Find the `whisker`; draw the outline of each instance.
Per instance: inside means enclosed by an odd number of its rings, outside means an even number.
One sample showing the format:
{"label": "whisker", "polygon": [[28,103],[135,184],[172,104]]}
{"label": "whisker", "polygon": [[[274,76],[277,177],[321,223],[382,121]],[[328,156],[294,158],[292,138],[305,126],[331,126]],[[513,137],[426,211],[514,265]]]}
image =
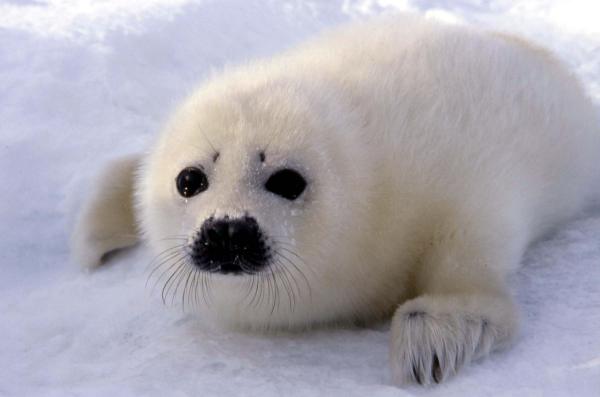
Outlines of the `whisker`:
{"label": "whisker", "polygon": [[[169,271],[178,265],[185,257],[185,255],[178,253],[179,254],[175,254],[167,259],[156,268],[158,268],[162,267],[165,264],[171,261],[173,261],[157,278],[151,288],[151,294],[154,290],[154,289],[159,282],[163,277],[164,275],[169,273]],[[148,281],[150,277],[151,276],[149,276]]]}
{"label": "whisker", "polygon": [[[258,306],[261,306],[263,302],[263,301],[267,295],[267,292],[268,288],[265,288],[264,289],[265,282],[265,278],[264,273],[258,273],[260,279],[261,285],[264,287],[259,289],[259,301]],[[267,287],[270,285],[267,282]]]}
{"label": "whisker", "polygon": [[[249,298],[254,286],[255,279],[254,272],[250,271],[252,269],[244,267],[243,265],[242,270],[247,272],[250,277],[250,279],[247,283],[248,286],[246,294],[243,300],[244,301],[245,301]],[[245,260],[242,262],[249,262],[252,266],[253,264],[254,263],[250,260]]]}
{"label": "whisker", "polygon": [[280,247],[277,247],[291,254],[299,260],[305,265],[307,265],[307,264],[303,257],[297,252],[293,249],[297,247],[296,246],[295,244],[287,243],[283,241],[279,240],[272,240]]}
{"label": "whisker", "polygon": [[249,298],[252,288],[253,277],[250,277],[250,280],[246,280],[247,290],[246,288],[246,293],[243,298],[242,301],[246,301]]}
{"label": "whisker", "polygon": [[312,296],[311,287],[310,288],[310,283],[307,278],[299,267],[290,259],[289,258],[278,251],[274,252],[280,257],[287,261],[296,271],[303,279],[308,289],[309,295],[310,296]]}
{"label": "whisker", "polygon": [[186,242],[187,244],[188,239],[187,237],[168,237],[160,239],[157,241],[179,241]]}
{"label": "whisker", "polygon": [[[167,280],[162,289],[161,294],[163,304],[166,304],[166,296],[171,287],[170,288],[171,281],[179,272],[185,265],[185,261],[184,263],[185,258],[182,258],[181,260],[177,262],[179,265],[177,268],[171,275]],[[165,288],[166,290],[166,295],[165,292]]]}
{"label": "whisker", "polygon": [[[213,155],[217,156],[218,158],[218,151],[208,138],[205,133],[201,128],[200,131],[202,135],[209,145],[213,151]],[[216,157],[215,160],[216,162]]]}
{"label": "whisker", "polygon": [[202,292],[202,298],[205,304],[208,305],[207,298],[208,283],[207,282],[208,274],[204,272],[201,272],[201,276],[202,286],[201,290]]}
{"label": "whisker", "polygon": [[212,293],[212,288],[211,283],[212,273],[208,272],[204,274],[206,274],[206,291],[207,301],[207,305],[210,305],[212,301],[212,297],[211,299]]}
{"label": "whisker", "polygon": [[289,253],[298,259],[304,264],[306,265],[306,263],[302,257],[299,254],[292,250],[288,248],[284,247],[279,247],[280,249],[285,251]]}
{"label": "whisker", "polygon": [[281,266],[280,263],[275,264],[280,272],[281,277],[280,278],[287,294],[290,311],[293,312],[293,306],[295,306],[296,305],[292,302],[294,301],[292,292],[290,282],[287,276],[285,267]]}
{"label": "whisker", "polygon": [[252,292],[253,290],[252,298],[249,303],[249,305],[252,305],[254,303],[258,293],[259,286],[258,282],[260,277],[255,274],[252,274],[251,279],[252,283],[251,281]]}
{"label": "whisker", "polygon": [[189,279],[190,283],[188,288],[188,282],[186,279],[185,285],[184,294],[187,289],[187,301],[189,306],[192,307],[194,306],[193,294],[192,293],[194,286],[194,280],[196,277],[196,267],[192,265],[194,264],[188,263],[188,266],[190,270],[190,274]]}
{"label": "whisker", "polygon": [[188,273],[184,287],[182,294],[182,309],[185,313],[185,302],[186,294],[190,278],[193,272],[193,268],[190,266],[189,261],[185,264],[187,264]]}
{"label": "whisker", "polygon": [[147,277],[145,285],[145,289],[146,287],[147,289],[148,283],[156,271],[164,265],[172,260],[176,260],[180,257],[184,255],[184,254],[178,251],[174,252],[171,252],[169,255],[162,259],[160,263],[151,271]]}
{"label": "whisker", "polygon": [[[199,270],[196,269],[197,277],[195,291],[195,297],[196,303],[199,307],[200,303],[200,302],[198,294],[199,289],[201,291],[201,295],[204,296],[204,288],[201,282],[202,281],[204,277],[204,273]],[[198,284],[198,283],[200,283],[200,288]]]}
{"label": "whisker", "polygon": [[146,270],[152,266],[152,265],[158,261],[160,261],[162,257],[167,256],[174,251],[182,248],[186,245],[184,244],[179,244],[165,249],[158,254],[151,260],[146,268]]}
{"label": "whisker", "polygon": [[252,298],[250,302],[253,306],[254,307],[258,306],[260,302],[259,299],[260,294],[258,293],[261,292],[261,294],[263,290],[261,282],[262,282],[262,279],[260,274],[253,274],[254,289]]}
{"label": "whisker", "polygon": [[193,267],[192,268],[192,274],[193,272],[192,280],[190,285],[189,296],[190,306],[195,305],[195,307],[198,307],[199,305],[197,298],[197,293],[198,283],[197,285],[198,272],[197,268]]}
{"label": "whisker", "polygon": [[187,268],[185,261],[184,262],[180,270],[179,270],[175,280],[174,279],[173,285],[175,285],[175,288],[173,293],[171,299],[170,305],[172,306],[174,302],[177,292],[182,281],[182,276]]}
{"label": "whisker", "polygon": [[277,309],[279,309],[278,292],[278,287],[275,275],[272,268],[269,268],[270,278],[272,279],[273,283],[273,292],[274,298],[272,303],[271,314],[271,315],[274,313],[276,304],[277,304]]}
{"label": "whisker", "polygon": [[290,269],[286,269],[288,268],[284,266],[282,268],[288,273],[290,277],[293,282],[295,287],[294,294],[295,295],[297,291],[298,296],[300,296],[302,292],[299,285],[297,280],[293,273]]}

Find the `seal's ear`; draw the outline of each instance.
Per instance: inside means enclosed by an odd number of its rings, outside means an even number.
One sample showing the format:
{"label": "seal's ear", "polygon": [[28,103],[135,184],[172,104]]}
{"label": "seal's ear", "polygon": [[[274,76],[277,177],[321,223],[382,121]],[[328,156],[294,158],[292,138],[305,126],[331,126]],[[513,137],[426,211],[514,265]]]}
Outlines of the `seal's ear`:
{"label": "seal's ear", "polygon": [[136,228],[133,204],[134,194],[134,178],[140,163],[140,156],[134,155],[115,160],[108,165],[95,182],[92,193],[84,204],[76,222],[71,241],[71,249],[73,260],[82,266],[89,269],[96,267],[102,263],[106,255],[112,251],[131,246],[137,243],[140,238]]}

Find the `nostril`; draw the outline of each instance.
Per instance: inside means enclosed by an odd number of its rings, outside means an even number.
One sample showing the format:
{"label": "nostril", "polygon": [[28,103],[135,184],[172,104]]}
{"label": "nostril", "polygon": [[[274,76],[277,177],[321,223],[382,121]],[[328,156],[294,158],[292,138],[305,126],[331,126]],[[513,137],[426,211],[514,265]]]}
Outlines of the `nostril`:
{"label": "nostril", "polygon": [[232,244],[239,249],[246,250],[259,244],[261,238],[259,230],[255,225],[256,221],[253,221],[253,218],[243,218],[230,225],[230,237]]}
{"label": "nostril", "polygon": [[218,232],[219,231],[214,228],[209,228],[205,230],[206,243],[209,244],[218,244],[221,240],[221,238]]}
{"label": "nostril", "polygon": [[229,239],[228,234],[228,227],[227,222],[223,221],[215,221],[212,219],[208,219],[204,224],[201,231],[201,234],[204,246],[209,247],[217,248],[218,247],[226,247],[227,243]]}

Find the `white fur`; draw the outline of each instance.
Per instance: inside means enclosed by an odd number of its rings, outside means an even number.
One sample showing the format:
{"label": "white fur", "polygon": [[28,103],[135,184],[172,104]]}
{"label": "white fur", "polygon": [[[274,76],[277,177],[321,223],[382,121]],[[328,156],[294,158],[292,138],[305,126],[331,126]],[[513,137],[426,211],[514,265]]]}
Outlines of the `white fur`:
{"label": "white fur", "polygon": [[[468,362],[509,344],[517,330],[517,315],[504,280],[518,265],[523,251],[531,241],[556,224],[575,215],[598,192],[600,169],[600,130],[593,108],[577,81],[547,52],[514,37],[428,21],[410,15],[340,28],[281,56],[226,71],[205,84],[179,108],[143,165],[136,190],[140,223],[146,239],[163,261],[157,272],[172,284],[165,294],[177,294],[222,325],[245,328],[303,327],[323,322],[376,320],[392,315],[391,364],[395,381],[429,383],[447,378]],[[210,215],[239,215],[246,212],[257,218],[279,260],[261,277],[201,274],[186,263],[180,249],[174,249],[173,235],[189,239]],[[291,203],[266,191],[262,186],[273,170],[290,165],[305,174],[309,187],[300,199]],[[74,248],[85,263],[93,264],[109,248],[120,248],[90,242],[90,230],[105,229],[96,223],[109,222],[108,230],[121,229],[112,217],[104,216],[106,206],[93,205],[103,216],[84,216]],[[174,179],[183,167],[202,164],[211,184],[207,191],[186,201],[176,193]],[[107,188],[95,201],[118,205]],[[261,149],[267,154],[265,164],[258,160]],[[221,154],[216,162],[211,161],[215,150]]]}
{"label": "white fur", "polygon": [[72,256],[75,261],[86,268],[91,269],[101,264],[106,254],[117,249],[134,245],[139,239],[132,205],[134,185],[134,172],[139,164],[139,156],[131,155],[112,162],[98,177],[89,199],[85,204],[78,217],[72,237]]}

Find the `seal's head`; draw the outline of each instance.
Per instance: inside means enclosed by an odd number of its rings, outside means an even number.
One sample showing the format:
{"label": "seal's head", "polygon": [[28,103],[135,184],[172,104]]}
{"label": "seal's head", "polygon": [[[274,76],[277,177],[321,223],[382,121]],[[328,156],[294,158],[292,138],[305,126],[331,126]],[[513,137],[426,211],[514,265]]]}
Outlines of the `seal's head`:
{"label": "seal's head", "polygon": [[187,304],[197,305],[201,311],[229,324],[253,328],[284,327],[363,317],[368,310],[373,315],[383,315],[382,305],[371,305],[380,298],[377,284],[386,283],[385,274],[378,275],[370,241],[376,237],[368,207],[372,170],[354,139],[358,123],[347,109],[342,109],[343,99],[330,97],[327,91],[313,83],[285,80],[253,79],[251,84],[239,77],[213,81],[187,100],[174,117],[154,149],[142,171],[139,193],[140,220],[147,239],[160,255],[156,274],[165,285],[165,294],[177,294]]}

